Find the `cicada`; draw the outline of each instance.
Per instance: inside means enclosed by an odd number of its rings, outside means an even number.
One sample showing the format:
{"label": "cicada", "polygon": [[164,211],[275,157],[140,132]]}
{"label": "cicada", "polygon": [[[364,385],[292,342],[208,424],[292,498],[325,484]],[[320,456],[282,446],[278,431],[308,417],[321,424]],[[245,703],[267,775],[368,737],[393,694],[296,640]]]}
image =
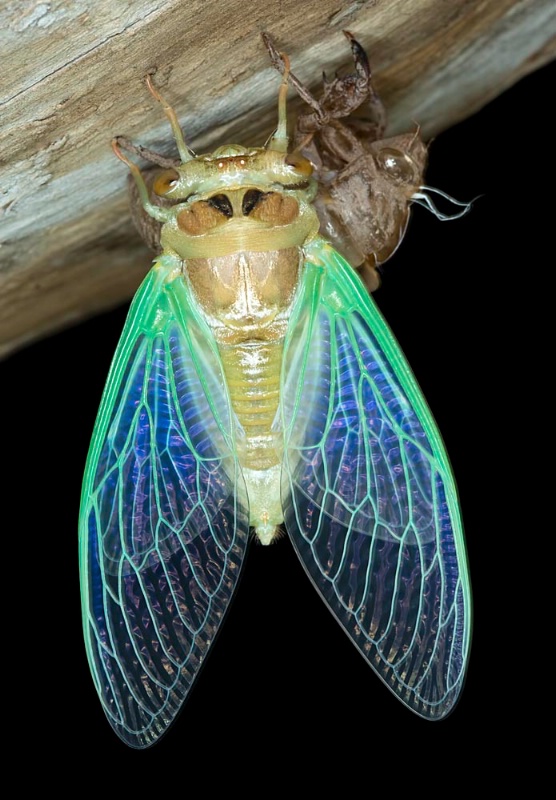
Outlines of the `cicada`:
{"label": "cicada", "polygon": [[[149,77],[147,84],[170,120],[180,158],[147,185],[139,168],[122,151],[122,138],[113,142],[115,154],[129,166],[144,215],[156,223],[151,239],[160,253],[135,296],[107,380],[86,464],[80,515],[80,556],[84,634],[92,675],[105,712],[116,733],[131,747],[149,747],[164,734],[185,701],[231,602],[251,538],[268,546],[284,527],[310,579],[337,621],[388,688],[423,719],[442,719],[453,709],[463,684],[470,643],[470,588],[457,490],[442,438],[407,362],[356,270],[331,243],[359,253],[366,283],[375,283],[375,269],[403,237],[410,203],[423,197],[424,147],[414,135],[401,148],[375,138],[365,147],[363,132],[340,121],[355,103],[319,102],[298,128],[297,141],[292,148],[287,135],[286,95],[289,81],[310,96],[289,72],[289,62],[268,44],[275,65],[284,73],[279,92],[277,129],[263,148],[228,144],[207,155],[195,155],[186,143],[174,110],[162,99]],[[370,107],[380,108],[356,49],[356,81],[365,80]],[[398,187],[397,201],[380,189],[380,164]],[[357,204],[357,162],[368,183],[366,199]],[[348,217],[340,198],[351,198],[360,215]],[[136,147],[153,162],[165,166],[163,158]],[[393,223],[380,232],[378,211]],[[371,231],[357,231],[357,220],[370,223]],[[379,177],[373,194],[372,167]]]}

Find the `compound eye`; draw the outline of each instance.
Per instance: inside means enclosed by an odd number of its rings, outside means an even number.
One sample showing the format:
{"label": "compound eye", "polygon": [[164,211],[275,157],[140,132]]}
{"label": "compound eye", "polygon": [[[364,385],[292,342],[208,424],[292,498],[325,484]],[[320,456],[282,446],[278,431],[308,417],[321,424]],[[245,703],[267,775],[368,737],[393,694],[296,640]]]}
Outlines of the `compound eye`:
{"label": "compound eye", "polygon": [[390,176],[396,180],[404,182],[411,182],[414,178],[414,170],[413,165],[408,156],[401,151],[394,148],[386,148],[381,149],[377,156],[377,160],[383,168]]}
{"label": "compound eye", "polygon": [[179,175],[177,171],[173,169],[162,171],[153,184],[154,192],[159,196],[164,196],[176,186],[179,180]]}
{"label": "compound eye", "polygon": [[294,168],[296,172],[305,177],[310,177],[313,171],[313,167],[310,161],[304,157],[299,153],[294,152],[286,156],[285,163]]}

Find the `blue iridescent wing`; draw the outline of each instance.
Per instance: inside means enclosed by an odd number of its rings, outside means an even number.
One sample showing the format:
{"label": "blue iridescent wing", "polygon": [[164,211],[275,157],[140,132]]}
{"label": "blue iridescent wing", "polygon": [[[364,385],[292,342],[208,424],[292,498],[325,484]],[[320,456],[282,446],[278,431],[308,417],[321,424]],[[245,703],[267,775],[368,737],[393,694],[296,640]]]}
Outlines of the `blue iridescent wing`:
{"label": "blue iridescent wing", "polygon": [[456,487],[440,434],[402,352],[353,270],[331,247],[319,239],[308,253],[302,289],[286,343],[283,380],[282,407],[285,442],[282,496],[286,528],[306,570],[323,599],[367,661],[399,699],[424,718],[439,719],[449,714],[462,687],[470,643],[470,588]]}
{"label": "blue iridescent wing", "polygon": [[166,255],[157,262],[136,294],[113,362],[94,431],[84,479],[80,517],[80,558],[84,633],[92,676],[108,719],[120,737],[132,747],[147,747],[163,734],[180,709],[222,621],[238,579],[248,539],[248,500],[234,450],[232,415],[218,354],[208,329],[199,316],[175,261]]}

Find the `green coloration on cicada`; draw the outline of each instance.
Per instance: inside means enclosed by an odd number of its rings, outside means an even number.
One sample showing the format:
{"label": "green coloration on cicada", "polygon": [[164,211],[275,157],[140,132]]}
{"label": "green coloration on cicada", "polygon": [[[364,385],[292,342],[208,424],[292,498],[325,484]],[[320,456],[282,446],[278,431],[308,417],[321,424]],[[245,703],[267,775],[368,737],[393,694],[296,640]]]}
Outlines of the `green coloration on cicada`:
{"label": "green coloration on cicada", "polygon": [[[160,223],[160,254],[136,295],[111,367],[93,436],[84,479],[80,520],[80,547],[84,632],[93,678],[107,716],[120,738],[133,747],[149,747],[164,733],[180,709],[222,621],[238,580],[251,529],[263,544],[271,543],[283,525],[318,592],[367,661],[396,696],[423,718],[440,719],[451,711],[462,688],[470,641],[470,589],[456,488],[440,434],[403,354],[354,270],[319,232],[318,205],[335,147],[325,142],[328,122],[316,125],[297,151],[288,152],[285,104],[289,67],[285,57],[277,131],[263,149],[229,145],[195,157],[186,145],[174,113],[148,83],[171,121],[181,160],[147,187],[138,168],[121,154],[122,139],[113,143],[116,154],[130,166],[145,213]],[[405,177],[403,162],[396,163],[390,147],[390,168]],[[405,228],[406,210],[399,217],[398,239]],[[317,152],[309,150],[318,133],[323,134]]]}

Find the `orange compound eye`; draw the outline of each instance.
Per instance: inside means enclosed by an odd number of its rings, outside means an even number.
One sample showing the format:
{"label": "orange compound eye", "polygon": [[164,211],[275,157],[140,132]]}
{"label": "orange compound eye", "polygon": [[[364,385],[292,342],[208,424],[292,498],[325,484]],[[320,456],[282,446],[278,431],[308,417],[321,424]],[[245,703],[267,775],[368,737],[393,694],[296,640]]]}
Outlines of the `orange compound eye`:
{"label": "orange compound eye", "polygon": [[170,190],[174,188],[179,179],[179,175],[177,171],[173,169],[169,169],[160,173],[154,182],[153,185],[154,192],[159,196],[165,196]]}
{"label": "orange compound eye", "polygon": [[310,161],[301,155],[300,153],[294,152],[286,156],[285,163],[294,168],[299,173],[305,177],[310,177],[313,172],[313,167]]}

